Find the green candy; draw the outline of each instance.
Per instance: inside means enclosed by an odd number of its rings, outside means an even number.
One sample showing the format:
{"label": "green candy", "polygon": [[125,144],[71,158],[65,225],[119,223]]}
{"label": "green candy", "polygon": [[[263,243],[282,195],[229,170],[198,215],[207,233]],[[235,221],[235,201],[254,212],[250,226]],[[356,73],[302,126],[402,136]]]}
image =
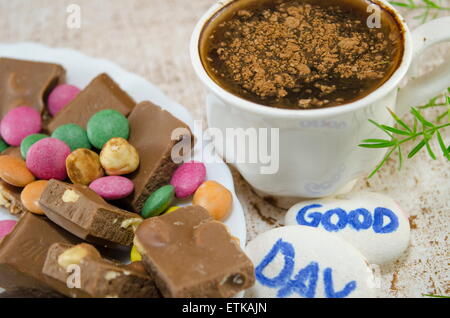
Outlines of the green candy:
{"label": "green candy", "polygon": [[7,143],[6,145],[6,143],[0,136],[0,153],[7,149],[9,147]]}
{"label": "green candy", "polygon": [[109,110],[103,110],[97,113],[91,117],[87,125],[87,133],[89,140],[96,148],[101,149],[106,142],[112,138],[117,137],[121,137],[128,140],[129,134],[129,124],[127,118],[117,111],[107,109]]}
{"label": "green candy", "polygon": [[171,203],[174,198],[174,187],[171,185],[167,185],[160,188],[151,194],[151,195],[146,201],[142,210],[141,214],[144,219],[160,215],[162,213],[169,207]]}
{"label": "green candy", "polygon": [[60,140],[66,143],[70,147],[71,151],[73,151],[80,148],[84,148],[91,149],[91,145],[88,138],[86,131],[80,126],[75,124],[67,124],[59,127],[52,133],[52,137]]}
{"label": "green candy", "polygon": [[28,151],[33,144],[42,139],[49,137],[48,135],[42,134],[32,134],[23,139],[20,146],[20,151],[23,158],[26,159],[26,158]]}

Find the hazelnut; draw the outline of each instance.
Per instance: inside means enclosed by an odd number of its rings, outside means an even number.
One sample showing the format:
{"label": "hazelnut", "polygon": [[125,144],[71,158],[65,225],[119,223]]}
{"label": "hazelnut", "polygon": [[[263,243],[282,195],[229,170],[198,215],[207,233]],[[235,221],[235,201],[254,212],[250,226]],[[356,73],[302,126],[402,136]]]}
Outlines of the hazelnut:
{"label": "hazelnut", "polygon": [[100,161],[107,175],[121,175],[128,174],[135,171],[139,165],[139,155],[137,151],[127,140],[123,138],[118,137],[116,138],[112,138],[104,145],[102,150],[100,154]]}
{"label": "hazelnut", "polygon": [[75,184],[89,185],[93,181],[103,176],[104,172],[100,162],[98,154],[88,149],[84,148],[79,148],[71,153],[66,160],[66,165],[67,173],[71,181]]}
{"label": "hazelnut", "polygon": [[73,190],[68,189],[68,190],[65,191],[62,197],[62,201],[66,203],[72,203],[76,202],[79,198],[79,195]]}
{"label": "hazelnut", "polygon": [[89,256],[100,257],[99,252],[92,246],[88,244],[82,243],[66,250],[58,256],[58,263],[61,267],[66,268],[70,265],[75,264],[81,264],[82,260]]}

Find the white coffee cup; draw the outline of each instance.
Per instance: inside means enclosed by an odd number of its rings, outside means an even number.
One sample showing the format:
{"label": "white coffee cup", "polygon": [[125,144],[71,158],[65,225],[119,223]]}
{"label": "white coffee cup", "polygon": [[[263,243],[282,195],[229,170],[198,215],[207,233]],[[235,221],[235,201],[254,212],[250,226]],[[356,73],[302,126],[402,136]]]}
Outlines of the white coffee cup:
{"label": "white coffee cup", "polygon": [[[191,41],[190,54],[195,71],[207,89],[207,118],[209,127],[219,128],[226,135],[226,128],[279,128],[279,170],[274,174],[261,174],[262,164],[235,162],[230,158],[224,158],[236,167],[243,177],[257,190],[262,193],[279,197],[316,198],[334,194],[351,185],[357,178],[370,172],[386,153],[386,149],[365,149],[358,146],[364,138],[385,138],[384,133],[370,123],[368,119],[387,124],[392,124],[393,120],[387,110],[387,106],[402,115],[411,106],[415,106],[432,98],[450,85],[450,61],[447,61],[435,71],[421,77],[414,77],[412,64],[426,49],[435,44],[450,40],[450,17],[440,18],[427,23],[410,32],[404,20],[399,14],[386,0],[376,0],[379,4],[395,14],[404,32],[404,52],[400,65],[393,75],[380,87],[367,96],[349,104],[328,108],[309,110],[289,110],[263,106],[236,96],[222,88],[209,76],[202,64],[199,49],[200,38],[203,28],[214,15],[233,0],[225,0],[217,3],[210,8],[200,20],[195,28]],[[399,91],[399,84],[406,75],[409,79],[408,85]]]}

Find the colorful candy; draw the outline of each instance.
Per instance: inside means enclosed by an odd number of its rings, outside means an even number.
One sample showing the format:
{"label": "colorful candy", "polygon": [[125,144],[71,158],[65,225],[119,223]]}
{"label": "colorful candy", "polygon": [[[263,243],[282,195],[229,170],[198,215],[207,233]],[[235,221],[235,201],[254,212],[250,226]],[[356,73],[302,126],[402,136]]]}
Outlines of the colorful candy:
{"label": "colorful candy", "polygon": [[48,109],[51,115],[54,116],[66,106],[77,96],[80,91],[80,89],[75,86],[67,84],[62,84],[55,87],[49,95],[48,100]]}
{"label": "colorful candy", "polygon": [[66,143],[70,148],[73,151],[79,148],[83,148],[90,149],[91,147],[86,131],[80,126],[75,124],[67,124],[59,127],[52,133],[52,137],[60,140]]}
{"label": "colorful candy", "polygon": [[26,159],[27,154],[29,149],[33,144],[42,139],[50,137],[44,134],[32,134],[23,139],[20,145],[20,150],[22,158]]}
{"label": "colorful candy", "polygon": [[66,160],[66,168],[68,176],[72,182],[72,183],[77,184],[88,185],[95,180],[104,176],[104,172],[100,162],[98,154],[88,149],[83,148],[79,148],[71,153]]}
{"label": "colorful candy", "polygon": [[171,203],[174,198],[174,187],[171,185],[167,185],[160,188],[151,194],[151,195],[146,201],[142,210],[141,215],[145,218],[153,217],[159,215],[163,212],[169,207]]}
{"label": "colorful candy", "polygon": [[17,221],[13,220],[3,220],[1,221],[0,222],[0,240],[2,239],[12,231],[14,227],[17,223]]}
{"label": "colorful candy", "polygon": [[214,219],[219,220],[226,218],[229,214],[232,208],[232,196],[231,192],[218,182],[212,181],[210,180],[203,183],[197,190],[194,195],[193,200],[193,204],[201,206],[207,210],[211,215]]}
{"label": "colorful candy", "polygon": [[22,203],[26,209],[34,213],[43,215],[44,212],[38,203],[42,193],[48,184],[48,180],[39,180],[31,183],[26,186],[21,193],[21,199]]}
{"label": "colorful candy", "polygon": [[89,189],[90,188],[102,197],[107,200],[116,200],[121,199],[126,197],[132,193],[134,189],[134,185],[132,181],[124,177],[118,176],[108,176],[97,179],[89,185]]}
{"label": "colorful candy", "polygon": [[89,140],[96,148],[101,149],[108,140],[115,137],[121,137],[128,140],[129,134],[129,124],[127,118],[119,112],[111,109],[107,109],[99,112],[92,116],[88,122],[87,127],[87,132]]}
{"label": "colorful candy", "polygon": [[185,198],[193,195],[200,185],[205,181],[206,175],[206,168],[204,164],[200,162],[188,162],[183,164],[176,170],[171,179],[170,183],[175,189],[175,193],[178,198]]}
{"label": "colorful candy", "polygon": [[8,144],[6,144],[4,140],[0,137],[0,153],[7,149],[9,147]]}
{"label": "colorful candy", "polygon": [[28,168],[38,179],[48,180],[52,179],[63,180],[67,178],[66,165],[66,159],[71,152],[69,147],[62,141],[58,139],[49,137],[38,141],[29,149],[26,160],[26,164]]}
{"label": "colorful candy", "polygon": [[41,130],[42,126],[42,122],[40,113],[36,109],[26,106],[21,106],[13,109],[8,112],[4,117],[1,123],[0,132],[1,136],[9,145],[14,146],[20,146],[23,139],[29,135],[37,133]]}
{"label": "colorful candy", "polygon": [[100,154],[100,161],[107,175],[121,175],[128,174],[135,171],[139,165],[139,155],[135,147],[132,146],[126,139],[118,137],[119,138],[112,138],[104,145],[102,150]]}
{"label": "colorful candy", "polygon": [[24,160],[20,158],[15,157],[7,155],[2,155],[4,156],[0,156],[0,178],[7,183],[19,187],[23,187],[35,180],[35,178],[26,165]]}
{"label": "colorful candy", "polygon": [[168,208],[165,213],[166,214],[167,214],[171,213],[180,208],[179,206],[173,206],[169,208]]}
{"label": "colorful candy", "polygon": [[130,257],[131,262],[137,262],[142,260],[142,256],[141,255],[137,250],[136,246],[134,244],[131,250]]}

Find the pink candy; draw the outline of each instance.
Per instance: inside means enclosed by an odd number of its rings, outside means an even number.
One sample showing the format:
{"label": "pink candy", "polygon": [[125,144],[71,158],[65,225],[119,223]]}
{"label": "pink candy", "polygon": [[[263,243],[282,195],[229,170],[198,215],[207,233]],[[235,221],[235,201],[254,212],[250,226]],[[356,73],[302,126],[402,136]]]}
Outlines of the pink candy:
{"label": "pink candy", "polygon": [[0,130],[1,137],[11,146],[20,146],[22,140],[29,135],[41,132],[42,122],[40,114],[36,109],[26,106],[21,106],[13,109],[8,112],[4,117],[1,123]]}
{"label": "pink candy", "polygon": [[4,221],[0,221],[0,240],[10,233],[13,229],[17,222],[18,221],[12,220],[2,220]]}
{"label": "pink candy", "polygon": [[29,150],[26,159],[26,164],[29,170],[39,179],[48,180],[52,179],[65,180],[67,177],[66,167],[65,162],[67,157],[71,152],[70,148],[61,140],[54,138],[44,138],[32,145]]}
{"label": "pink candy", "polygon": [[193,162],[195,161],[182,164],[175,172],[172,177],[170,183],[175,189],[176,197],[181,198],[185,198],[190,196],[194,194],[198,187],[205,181],[206,175],[206,168],[204,164],[200,162]]}
{"label": "pink candy", "polygon": [[132,193],[134,189],[134,185],[132,181],[124,177],[120,176],[108,176],[97,179],[89,185],[89,189],[90,188],[102,197],[107,200],[115,200],[124,198],[128,196]]}
{"label": "pink candy", "polygon": [[51,115],[54,116],[66,106],[77,96],[80,91],[80,89],[75,86],[66,84],[61,84],[63,85],[59,85],[53,89],[48,98],[48,109]]}

